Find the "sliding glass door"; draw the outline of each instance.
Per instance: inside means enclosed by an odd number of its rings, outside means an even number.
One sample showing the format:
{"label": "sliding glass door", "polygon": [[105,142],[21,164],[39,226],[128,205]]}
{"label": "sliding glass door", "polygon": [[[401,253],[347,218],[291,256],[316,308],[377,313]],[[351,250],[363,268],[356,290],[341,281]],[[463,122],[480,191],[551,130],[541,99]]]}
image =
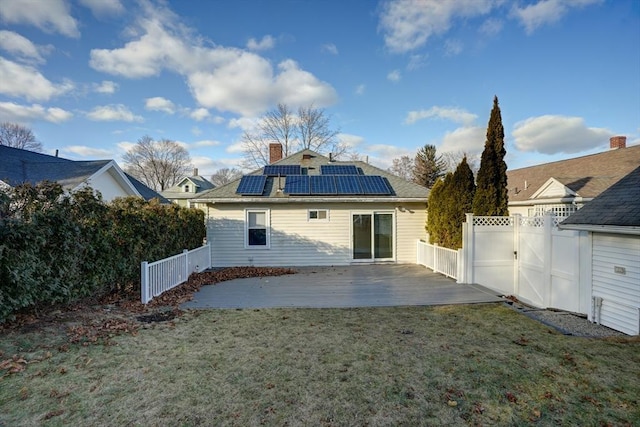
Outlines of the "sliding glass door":
{"label": "sliding glass door", "polygon": [[373,212],[369,213],[352,213],[352,245],[353,251],[352,255],[354,260],[390,260],[394,258],[394,253],[393,249],[394,241],[393,231],[394,227],[394,216],[392,212]]}

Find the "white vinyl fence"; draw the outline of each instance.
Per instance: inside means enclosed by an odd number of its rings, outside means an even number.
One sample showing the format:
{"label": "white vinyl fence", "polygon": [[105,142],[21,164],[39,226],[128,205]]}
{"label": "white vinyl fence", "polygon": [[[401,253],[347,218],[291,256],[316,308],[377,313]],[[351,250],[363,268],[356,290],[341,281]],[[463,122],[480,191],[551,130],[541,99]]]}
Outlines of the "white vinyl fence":
{"label": "white vinyl fence", "polygon": [[208,244],[190,251],[185,249],[183,253],[151,263],[145,261],[141,263],[141,299],[142,303],[147,304],[151,299],[160,295],[164,292],[173,288],[187,281],[190,275],[195,272],[201,272],[211,267],[211,258],[210,245]]}
{"label": "white vinyl fence", "polygon": [[459,267],[461,267],[461,249],[455,250],[434,245],[421,241],[417,241],[417,264],[422,265],[432,270],[437,273],[440,273],[451,278],[456,279],[460,278]]}

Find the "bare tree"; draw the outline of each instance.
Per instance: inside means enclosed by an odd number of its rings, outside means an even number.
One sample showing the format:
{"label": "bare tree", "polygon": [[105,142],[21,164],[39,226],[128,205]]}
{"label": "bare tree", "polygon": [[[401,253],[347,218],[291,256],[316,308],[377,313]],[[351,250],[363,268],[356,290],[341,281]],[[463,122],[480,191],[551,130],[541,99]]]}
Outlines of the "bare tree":
{"label": "bare tree", "polygon": [[42,144],[36,140],[35,136],[31,129],[16,123],[4,122],[0,126],[0,145],[12,147],[31,151],[40,152],[42,151]]}
{"label": "bare tree", "polygon": [[338,142],[337,137],[339,131],[329,128],[329,119],[323,110],[312,107],[299,107],[297,115],[285,104],[278,104],[276,109],[269,111],[259,122],[254,131],[244,133],[242,139],[244,156],[243,167],[250,169],[263,166],[269,163],[269,144],[274,143],[281,143],[283,151],[283,156],[286,157],[300,150],[307,148],[322,154],[330,152],[336,156],[346,153],[346,147]]}
{"label": "bare tree", "polygon": [[392,161],[392,166],[387,170],[390,172],[408,181],[412,181],[414,176],[415,160],[409,156],[405,155],[398,158],[394,158]]}
{"label": "bare tree", "polygon": [[480,154],[471,154],[460,150],[460,151],[443,152],[442,158],[446,164],[446,172],[454,172],[465,157],[466,157],[466,161],[475,176],[477,174],[480,164]]}
{"label": "bare tree", "polygon": [[126,165],[125,171],[155,190],[162,191],[175,185],[191,170],[191,159],[186,149],[173,140],[163,139],[156,141],[148,135],[139,139],[134,147],[127,151],[123,158]]}
{"label": "bare tree", "polygon": [[236,168],[222,168],[215,172],[211,177],[211,183],[217,187],[228,183],[235,180],[243,175],[242,171]]}

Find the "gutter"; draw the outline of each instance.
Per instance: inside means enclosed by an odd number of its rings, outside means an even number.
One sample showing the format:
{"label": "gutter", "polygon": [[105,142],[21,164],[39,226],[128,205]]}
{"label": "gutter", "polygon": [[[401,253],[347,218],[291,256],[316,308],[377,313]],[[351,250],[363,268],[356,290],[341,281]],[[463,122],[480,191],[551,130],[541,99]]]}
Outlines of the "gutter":
{"label": "gutter", "polygon": [[248,197],[246,198],[223,198],[209,199],[205,198],[197,199],[188,199],[194,203],[226,204],[239,203],[273,203],[278,204],[301,203],[317,203],[321,202],[328,203],[352,203],[356,202],[360,203],[364,202],[373,203],[373,202],[380,203],[423,203],[426,205],[427,201],[426,198],[338,198],[323,198],[319,197],[307,198],[280,198]]}
{"label": "gutter", "polygon": [[571,202],[579,203],[583,203],[588,202],[593,200],[593,198],[575,197],[558,197],[560,198],[538,199],[529,199],[521,201],[511,201],[507,204],[510,206],[521,206],[538,205],[560,203],[573,203]]}
{"label": "gutter", "polygon": [[557,226],[561,229],[584,231],[596,232],[609,233],[619,234],[640,235],[640,226],[623,226],[603,225],[581,224],[562,224],[562,223]]}

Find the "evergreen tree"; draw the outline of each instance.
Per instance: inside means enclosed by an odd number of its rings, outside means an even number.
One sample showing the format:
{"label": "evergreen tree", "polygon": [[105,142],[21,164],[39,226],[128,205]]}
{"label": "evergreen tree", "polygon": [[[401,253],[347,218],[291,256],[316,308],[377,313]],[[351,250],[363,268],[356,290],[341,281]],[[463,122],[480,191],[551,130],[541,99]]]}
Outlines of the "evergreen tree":
{"label": "evergreen tree", "polygon": [[501,216],[508,215],[508,203],[506,165],[504,159],[506,152],[504,145],[504,131],[497,95],[495,98],[487,129],[487,135],[484,149],[481,158],[481,162],[477,177],[477,187],[473,203],[473,214],[483,216]]}
{"label": "evergreen tree", "polygon": [[476,188],[473,173],[469,165],[465,156],[454,172],[451,183],[448,189],[447,199],[446,226],[448,230],[447,235],[450,239],[446,242],[442,245],[453,249],[457,249],[462,247],[462,225],[466,218],[466,213],[471,213]]}
{"label": "evergreen tree", "polygon": [[440,177],[444,176],[447,166],[446,162],[442,157],[437,155],[435,146],[427,144],[419,150],[415,157],[414,178],[414,182],[431,189],[435,183]]}
{"label": "evergreen tree", "polygon": [[429,235],[429,243],[433,244],[438,242],[437,238],[439,235],[439,228],[438,226],[440,218],[440,213],[442,206],[442,198],[444,187],[444,181],[440,179],[434,183],[429,194],[427,208],[427,219],[426,230]]}

